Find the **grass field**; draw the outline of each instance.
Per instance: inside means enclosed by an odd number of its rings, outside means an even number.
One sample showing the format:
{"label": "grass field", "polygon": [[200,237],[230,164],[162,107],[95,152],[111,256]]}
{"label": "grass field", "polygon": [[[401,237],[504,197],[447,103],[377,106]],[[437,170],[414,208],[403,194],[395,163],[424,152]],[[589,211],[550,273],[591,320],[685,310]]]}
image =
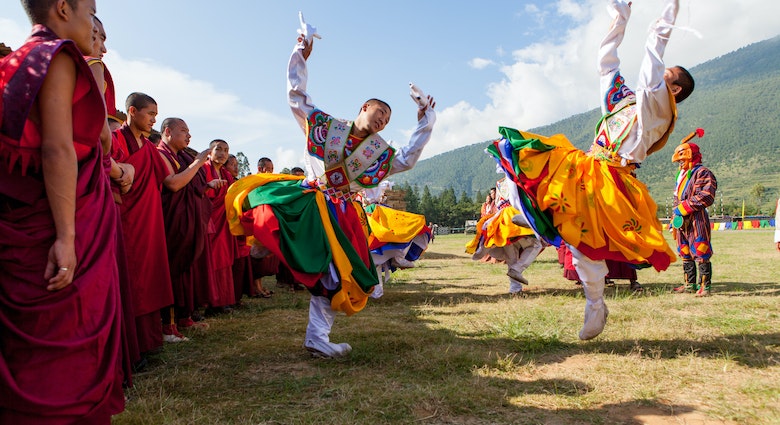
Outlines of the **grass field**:
{"label": "grass field", "polygon": [[714,233],[713,296],[705,298],[669,292],[681,281],[682,269],[679,260],[663,273],[639,270],[639,279],[647,290],[641,296],[630,293],[624,280],[604,293],[611,314],[604,334],[589,342],[577,340],[585,302],[580,289],[563,279],[554,248],[547,248],[524,274],[530,281],[527,298],[509,297],[506,266],[472,261],[463,251],[467,235],[439,236],[414,269],[397,272],[380,300],[371,300],[365,310],[352,317],[338,316],[331,335],[333,342],[349,342],[354,350],[348,358],[334,361],[312,359],[301,347],[307,321],[308,293],[276,289],[272,278],[264,283],[277,291],[273,298],[244,300],[244,307],[230,315],[208,320],[212,327],[186,343],[168,345],[135,380],[125,412],[113,418],[116,424],[679,424],[780,424],[780,254],[774,249],[771,230],[718,232]]}

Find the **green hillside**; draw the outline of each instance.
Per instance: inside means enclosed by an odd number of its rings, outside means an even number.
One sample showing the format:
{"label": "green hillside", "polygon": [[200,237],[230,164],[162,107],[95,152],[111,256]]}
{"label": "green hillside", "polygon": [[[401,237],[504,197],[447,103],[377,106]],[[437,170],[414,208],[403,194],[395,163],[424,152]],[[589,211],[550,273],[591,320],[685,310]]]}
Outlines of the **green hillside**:
{"label": "green hillside", "polygon": [[[662,210],[673,190],[676,166],[670,162],[674,148],[683,137],[699,126],[705,129],[705,138],[695,140],[701,147],[705,165],[712,169],[718,179],[720,193],[726,210],[745,201],[749,212],[774,213],[774,204],[780,193],[780,80],[780,36],[753,44],[690,69],[696,80],[696,89],[693,95],[679,106],[679,118],[675,131],[664,149],[650,156],[636,173],[647,185]],[[495,173],[495,162],[483,152],[489,142],[483,141],[420,161],[414,169],[397,176],[393,180],[422,188],[427,185],[434,195],[451,186],[456,194],[465,192],[470,196],[493,185],[500,175]],[[600,112],[595,109],[531,131],[540,134],[564,133],[578,148],[588,149],[592,140],[594,127]],[[754,196],[758,184],[765,188],[763,198]]]}

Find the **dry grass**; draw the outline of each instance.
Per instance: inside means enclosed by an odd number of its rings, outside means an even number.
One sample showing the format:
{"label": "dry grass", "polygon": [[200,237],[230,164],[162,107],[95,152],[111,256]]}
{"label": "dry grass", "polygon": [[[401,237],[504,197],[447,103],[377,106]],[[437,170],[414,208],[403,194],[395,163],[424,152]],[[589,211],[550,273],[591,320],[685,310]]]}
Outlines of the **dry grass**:
{"label": "dry grass", "polygon": [[246,307],[227,317],[210,320],[212,328],[185,344],[169,345],[134,382],[126,412],[114,418],[116,424],[216,424],[411,424],[760,424],[780,422],[780,274],[770,231],[717,232],[715,236],[714,295],[703,299],[669,293],[683,275],[679,261],[666,272],[639,271],[639,279],[648,290],[642,295],[632,295],[623,281],[605,293],[611,314],[605,333],[591,342],[577,341],[584,301],[580,290],[562,278],[555,251],[548,247],[525,274],[531,281],[528,298],[509,298],[505,266],[473,262],[463,251],[464,235],[439,236],[415,269],[398,272],[382,297],[354,317],[337,317],[331,339],[350,342],[355,350],[347,359],[336,361],[311,360],[301,347],[307,319],[308,295],[278,290],[272,299],[245,300]]}

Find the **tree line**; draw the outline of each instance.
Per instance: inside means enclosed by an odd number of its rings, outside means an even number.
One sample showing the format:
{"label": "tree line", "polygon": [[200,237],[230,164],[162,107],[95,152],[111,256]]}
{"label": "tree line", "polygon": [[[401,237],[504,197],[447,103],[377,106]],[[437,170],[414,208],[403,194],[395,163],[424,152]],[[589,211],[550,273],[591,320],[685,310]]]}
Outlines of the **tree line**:
{"label": "tree line", "polygon": [[426,184],[421,191],[418,186],[404,183],[393,188],[405,192],[406,211],[424,215],[427,221],[448,227],[464,227],[466,220],[475,220],[479,218],[482,204],[485,200],[487,191],[478,190],[474,197],[469,197],[465,191],[461,192],[460,196],[456,196],[455,191],[451,186],[434,196]]}

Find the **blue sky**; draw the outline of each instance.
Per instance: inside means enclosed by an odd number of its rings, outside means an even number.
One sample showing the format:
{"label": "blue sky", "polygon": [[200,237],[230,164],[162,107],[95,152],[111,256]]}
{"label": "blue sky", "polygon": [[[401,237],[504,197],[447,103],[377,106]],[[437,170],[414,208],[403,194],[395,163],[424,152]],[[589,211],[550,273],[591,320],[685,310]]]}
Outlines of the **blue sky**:
{"label": "blue sky", "polygon": [[[229,141],[232,153],[243,151],[253,164],[262,155],[273,159],[277,169],[300,165],[305,141],[286,104],[285,68],[296,37],[299,9],[320,34],[309,62],[309,90],[316,105],[328,113],[352,120],[365,98],[377,97],[388,101],[393,109],[392,119],[383,135],[398,147],[405,145],[416,121],[416,106],[407,94],[410,80],[437,99],[438,120],[424,158],[495,137],[498,125],[529,128],[550,123],[597,106],[596,50],[609,22],[604,0],[517,1],[420,1],[396,0],[391,2],[351,1],[234,1],[174,0],[98,1],[98,14],[106,26],[108,54],[104,59],[116,81],[119,109],[123,109],[124,98],[132,91],[146,92],[158,101],[161,118],[174,115],[187,120],[193,136],[191,146],[200,151],[215,137]],[[695,29],[701,39],[692,32],[675,30],[666,52],[667,63],[691,67],[751,43],[777,36],[780,3],[754,0],[681,0],[677,25]],[[630,85],[636,76],[648,26],[660,14],[661,0],[636,0],[621,54],[624,74]],[[26,39],[30,26],[19,1],[0,0],[0,40],[15,49]]]}

